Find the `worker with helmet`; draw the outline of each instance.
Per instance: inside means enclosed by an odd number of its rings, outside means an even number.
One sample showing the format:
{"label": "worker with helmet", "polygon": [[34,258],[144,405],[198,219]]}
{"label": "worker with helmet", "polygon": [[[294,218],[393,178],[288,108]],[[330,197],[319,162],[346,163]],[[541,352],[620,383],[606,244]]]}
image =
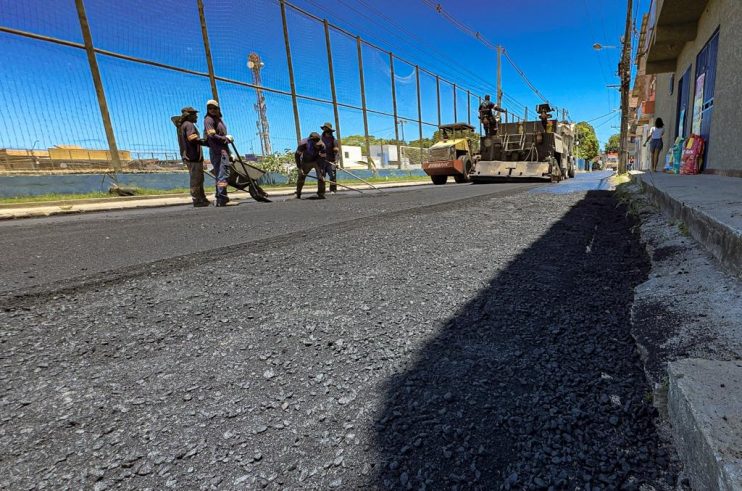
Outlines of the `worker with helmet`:
{"label": "worker with helmet", "polygon": [[210,205],[210,201],[206,198],[204,190],[204,176],[203,167],[204,161],[202,147],[205,142],[201,139],[196,125],[198,118],[198,111],[191,106],[182,108],[181,112],[180,123],[178,127],[178,137],[182,160],[188,169],[190,177],[190,191],[194,207],[205,207]]}
{"label": "worker with helmet", "polygon": [[301,140],[295,153],[295,162],[298,169],[298,176],[296,192],[296,198],[301,200],[301,192],[307,175],[314,169],[318,180],[318,186],[317,199],[325,199],[325,184],[324,175],[326,151],[320,136],[317,132],[313,132],[306,138]]}
{"label": "worker with helmet", "polygon": [[336,170],[337,166],[336,162],[339,151],[338,142],[333,134],[335,130],[333,128],[331,122],[326,122],[321,128],[322,132],[321,137],[322,142],[325,148],[326,153],[325,160],[327,165],[325,170],[330,182],[329,189],[332,194],[336,193],[337,189],[337,172]]}
{"label": "worker with helmet", "polygon": [[210,160],[213,167],[213,171],[216,179],[216,207],[226,206],[229,201],[227,190],[228,180],[231,169],[229,146],[235,139],[227,133],[227,129],[222,119],[222,115],[219,104],[216,100],[210,100],[206,102],[207,110],[207,115],[204,119],[204,131],[209,149]]}
{"label": "worker with helmet", "polygon": [[480,103],[479,110],[479,118],[485,130],[485,136],[494,136],[497,132],[497,119],[494,112],[504,112],[501,108],[494,104],[490,99],[490,95],[485,95],[484,100]]}

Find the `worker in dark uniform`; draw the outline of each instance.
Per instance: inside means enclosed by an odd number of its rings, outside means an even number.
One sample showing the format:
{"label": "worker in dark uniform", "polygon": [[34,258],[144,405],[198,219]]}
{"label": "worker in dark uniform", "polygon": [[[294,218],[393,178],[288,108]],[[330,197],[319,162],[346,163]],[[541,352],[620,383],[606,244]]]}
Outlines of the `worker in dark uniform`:
{"label": "worker in dark uniform", "polygon": [[324,169],[326,165],[325,160],[326,154],[324,146],[318,133],[312,132],[309,137],[301,140],[295,153],[295,160],[298,170],[298,176],[296,192],[297,199],[301,199],[301,192],[307,175],[314,169],[318,180],[318,186],[317,199],[325,199],[325,190]]}
{"label": "worker in dark uniform", "polygon": [[485,95],[484,100],[480,103],[479,110],[479,118],[485,130],[485,136],[494,136],[497,132],[497,122],[493,111],[500,109],[490,100],[490,95]]}
{"label": "worker in dark uniform", "polygon": [[337,190],[337,186],[336,182],[337,178],[337,166],[336,162],[339,151],[338,142],[333,134],[335,130],[332,127],[331,123],[327,122],[321,127],[322,132],[321,139],[326,152],[325,160],[327,164],[326,169],[326,173],[330,184],[329,188],[330,192],[334,194]]}
{"label": "worker in dark uniform", "polygon": [[181,112],[181,125],[180,123],[178,134],[182,160],[188,169],[190,177],[190,192],[193,202],[193,207],[205,207],[210,205],[210,201],[206,198],[204,190],[204,178],[203,165],[204,161],[202,147],[203,141],[200,137],[196,124],[198,119],[198,111],[192,107],[184,107]]}
{"label": "worker in dark uniform", "polygon": [[234,141],[233,137],[227,133],[227,129],[222,119],[222,115],[218,102],[210,99],[207,103],[207,115],[204,120],[204,131],[209,149],[210,160],[213,167],[213,171],[216,178],[216,207],[226,206],[229,201],[227,190],[228,180],[231,169],[229,146],[228,145]]}

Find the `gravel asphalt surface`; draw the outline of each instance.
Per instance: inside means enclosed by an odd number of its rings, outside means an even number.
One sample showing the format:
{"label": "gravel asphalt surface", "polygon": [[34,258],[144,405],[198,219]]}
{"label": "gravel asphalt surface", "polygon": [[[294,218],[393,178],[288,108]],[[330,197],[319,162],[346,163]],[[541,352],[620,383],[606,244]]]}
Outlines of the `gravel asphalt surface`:
{"label": "gravel asphalt surface", "polygon": [[[0,489],[572,489],[662,489],[674,486],[678,470],[673,451],[657,435],[648,388],[630,335],[629,314],[633,286],[645,279],[648,263],[625,212],[608,190],[558,194],[526,192],[531,184],[428,188],[364,197],[281,203],[204,211],[218,222],[200,229],[191,210],[177,209],[38,221],[42,241],[70,252],[70,265],[58,267],[47,285],[22,280],[28,261],[3,274],[15,279],[0,301]],[[91,276],[78,276],[75,229],[95,237],[116,229],[132,248],[150,247],[114,264],[116,273],[104,273],[100,257],[90,253]],[[33,223],[14,224],[22,238],[3,237],[3,246],[32,236]],[[157,230],[142,222],[154,216],[167,238],[142,237]],[[273,212],[281,222],[272,233],[264,231]],[[205,253],[211,237],[218,247]]]}
{"label": "gravel asphalt surface", "polygon": [[[71,279],[80,277],[87,282],[91,275],[181,256],[278,237],[386,213],[397,212],[480,196],[538,187],[540,184],[508,183],[493,188],[489,186],[420,186],[359,193],[342,192],[324,201],[300,200],[278,197],[273,204],[260,204],[249,200],[235,207],[194,209],[190,206],[130,210],[7,221],[0,221],[0,268],[3,280],[0,284],[0,294],[35,286],[50,287],[68,286]],[[237,198],[246,194],[233,193]]]}

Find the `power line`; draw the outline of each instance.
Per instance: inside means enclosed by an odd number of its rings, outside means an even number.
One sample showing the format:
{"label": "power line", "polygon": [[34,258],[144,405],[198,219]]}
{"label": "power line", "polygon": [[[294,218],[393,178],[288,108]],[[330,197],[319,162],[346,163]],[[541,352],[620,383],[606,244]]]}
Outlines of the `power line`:
{"label": "power line", "polygon": [[593,122],[608,116],[617,114],[617,110],[613,109],[615,110],[610,111],[610,112],[598,117],[589,120],[583,122],[589,123]]}
{"label": "power line", "polygon": [[[498,46],[489,41],[482,35],[446,12],[439,3],[436,3],[432,0],[422,0],[423,3],[433,8],[443,17],[460,30],[472,37],[491,50],[498,50]],[[545,102],[549,101],[535,86],[527,77],[523,71],[515,63],[509,55],[507,51],[503,50],[505,57],[530,89],[540,98]]]}
{"label": "power line", "polygon": [[[356,9],[352,4],[347,3],[342,0],[338,1],[373,25],[380,28],[410,47],[424,58],[430,57],[430,53],[425,53],[419,45],[411,42],[407,37],[392,29],[385,22],[380,22],[377,18],[371,17],[361,10]],[[455,65],[458,70],[465,73],[471,78],[469,81],[469,87],[475,91],[482,92],[488,92],[489,82],[462,66],[439,51],[434,50],[434,57],[442,58],[446,58],[451,65]],[[461,76],[439,66],[434,70],[447,78],[456,79]],[[357,28],[355,22],[351,22],[347,19],[334,13],[333,17],[339,20],[361,32],[366,30]],[[323,10],[326,8],[313,0],[303,0],[319,10]],[[364,32],[364,37],[368,38],[373,38],[376,36],[369,36],[368,32]],[[411,35],[416,38],[426,45],[425,41],[413,34]],[[471,83],[471,79],[478,81],[481,85]],[[392,21],[386,16],[382,16],[387,20]],[[400,31],[404,30],[397,25]],[[430,49],[429,44],[427,49]]]}
{"label": "power line", "polygon": [[505,57],[520,76],[533,92],[545,102],[549,102],[547,98],[542,94],[538,90],[530,81],[526,76],[524,72],[516,65],[510,56],[507,51],[504,51]]}

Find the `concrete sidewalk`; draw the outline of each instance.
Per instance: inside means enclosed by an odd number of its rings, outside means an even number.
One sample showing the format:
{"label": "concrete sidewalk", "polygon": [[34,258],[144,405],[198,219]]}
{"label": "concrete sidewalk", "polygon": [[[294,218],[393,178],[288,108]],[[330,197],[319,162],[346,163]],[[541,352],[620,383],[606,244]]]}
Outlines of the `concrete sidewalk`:
{"label": "concrete sidewalk", "polygon": [[[631,178],[644,193],[635,195],[634,203],[642,217],[641,234],[653,267],[646,282],[636,287],[632,310],[633,334],[638,344],[648,378],[655,384],[655,402],[667,415],[678,452],[684,464],[684,472],[694,490],[742,490],[742,280],[742,179],[709,175],[686,176],[666,174],[633,172]],[[669,220],[653,210],[649,203],[657,206]]]}
{"label": "concrete sidewalk", "polygon": [[647,173],[632,171],[631,176],[632,180],[638,183],[664,213],[672,218],[683,222],[691,236],[706,247],[721,263],[727,269],[737,276],[742,276],[742,179],[712,175],[695,175],[689,176],[658,173]]}
{"label": "concrete sidewalk", "polygon": [[[174,206],[191,204],[191,197],[187,194],[176,194],[172,195],[135,196],[125,197],[98,198],[86,200],[77,200],[0,205],[0,220],[51,216],[52,215],[120,210],[139,208]],[[431,181],[421,181],[417,182],[406,182],[372,183],[376,188],[383,189],[413,186],[428,185]],[[282,187],[268,190],[269,197],[284,197],[294,195],[295,187]],[[238,202],[253,200],[246,192],[231,191],[229,196]],[[304,193],[308,196],[316,192],[316,185],[312,186],[308,182],[304,189]],[[351,187],[364,191],[374,191],[371,186],[360,183]],[[341,189],[339,193],[353,193],[353,191]]]}

